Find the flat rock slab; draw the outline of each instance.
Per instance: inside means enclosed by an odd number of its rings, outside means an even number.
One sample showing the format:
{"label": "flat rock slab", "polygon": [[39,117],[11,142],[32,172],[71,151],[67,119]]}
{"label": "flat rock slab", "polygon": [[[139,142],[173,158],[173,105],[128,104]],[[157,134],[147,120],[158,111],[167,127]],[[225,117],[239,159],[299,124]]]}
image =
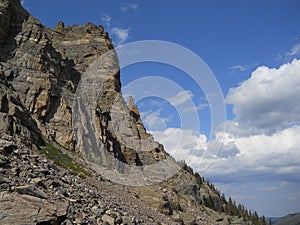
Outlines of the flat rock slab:
{"label": "flat rock slab", "polygon": [[7,224],[35,224],[38,222],[58,222],[65,217],[66,213],[67,213],[68,203],[63,201],[59,202],[53,202],[43,199],[28,195],[22,195],[15,193],[2,192],[0,195],[0,224],[4,225]]}

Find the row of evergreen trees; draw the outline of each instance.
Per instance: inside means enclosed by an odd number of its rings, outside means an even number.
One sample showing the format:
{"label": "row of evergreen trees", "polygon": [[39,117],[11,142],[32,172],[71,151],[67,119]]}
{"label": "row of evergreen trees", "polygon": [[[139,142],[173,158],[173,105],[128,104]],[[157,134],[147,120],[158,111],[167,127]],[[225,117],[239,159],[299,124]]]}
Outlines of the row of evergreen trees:
{"label": "row of evergreen trees", "polygon": [[236,204],[236,202],[230,197],[229,196],[228,201],[223,193],[222,195],[219,190],[208,180],[205,180],[205,178],[201,176],[198,172],[194,173],[193,169],[184,162],[181,162],[183,166],[182,168],[196,177],[197,181],[197,183],[201,189],[201,186],[206,185],[211,189],[218,198],[214,199],[216,197],[209,194],[209,196],[203,196],[203,204],[207,207],[212,209],[215,211],[222,213],[226,213],[227,215],[236,216],[243,219],[246,222],[253,225],[271,225],[271,221],[267,222],[265,217],[264,216],[260,217],[256,211],[252,211],[247,209],[244,205],[240,204]]}

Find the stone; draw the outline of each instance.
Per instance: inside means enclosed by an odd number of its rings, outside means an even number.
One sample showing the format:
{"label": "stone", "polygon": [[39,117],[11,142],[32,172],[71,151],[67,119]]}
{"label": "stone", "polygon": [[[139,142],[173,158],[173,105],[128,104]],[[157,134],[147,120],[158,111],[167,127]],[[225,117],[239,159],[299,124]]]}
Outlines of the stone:
{"label": "stone", "polygon": [[164,200],[160,202],[159,205],[159,211],[164,214],[169,215],[171,215],[173,212],[173,210],[169,201]]}
{"label": "stone", "polygon": [[43,180],[39,177],[35,178],[34,179],[33,177],[32,182],[36,184],[40,184],[42,181]]}
{"label": "stone", "polygon": [[3,154],[8,155],[12,153],[17,147],[12,141],[8,141],[3,139],[0,139],[0,152]]}
{"label": "stone", "polygon": [[62,33],[63,32],[63,28],[65,27],[64,23],[61,21],[59,21],[55,29],[56,31],[57,32]]}
{"label": "stone", "polygon": [[184,223],[182,219],[179,214],[175,214],[171,216],[172,220],[177,223],[181,225],[185,224]]}
{"label": "stone", "polygon": [[122,216],[118,215],[115,221],[118,225],[119,224],[123,223],[123,219]]}
{"label": "stone", "polygon": [[105,213],[102,217],[102,221],[105,223],[108,223],[110,225],[114,225],[115,223],[115,219],[112,217],[106,214]]}
{"label": "stone", "polygon": [[20,186],[16,187],[16,191],[20,194],[26,194],[34,196],[41,198],[47,199],[48,198],[47,193],[46,195],[43,191],[36,187],[31,185],[23,185],[25,186]]}
{"label": "stone", "polygon": [[68,204],[64,202],[56,203],[54,204],[33,196],[26,195],[12,194],[3,191],[0,195],[0,213],[1,211],[0,222],[2,224],[33,224],[34,221],[45,222],[54,222],[54,221],[58,222],[65,217],[68,205]]}

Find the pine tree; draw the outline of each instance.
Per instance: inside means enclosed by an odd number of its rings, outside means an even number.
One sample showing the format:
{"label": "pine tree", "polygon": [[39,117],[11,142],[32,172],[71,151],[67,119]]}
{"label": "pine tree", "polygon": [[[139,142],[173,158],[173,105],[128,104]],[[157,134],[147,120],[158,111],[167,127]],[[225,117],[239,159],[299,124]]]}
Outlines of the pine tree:
{"label": "pine tree", "polygon": [[208,203],[207,205],[207,200],[206,196],[203,196],[203,202],[204,206],[206,206],[207,208]]}
{"label": "pine tree", "polygon": [[252,213],[250,209],[248,212],[249,218],[253,219],[252,218]]}
{"label": "pine tree", "polygon": [[264,214],[261,219],[261,225],[267,225],[267,224]]}
{"label": "pine tree", "polygon": [[225,207],[226,214],[230,215],[234,215],[233,205],[231,197],[229,197],[228,201]]}
{"label": "pine tree", "polygon": [[222,194],[220,198],[221,199],[221,203],[226,205],[227,203],[227,202],[226,198],[224,194]]}
{"label": "pine tree", "polygon": [[236,203],[237,202],[233,201],[233,215],[238,216],[238,209],[236,205]]}
{"label": "pine tree", "polygon": [[213,199],[212,198],[210,194],[208,200],[209,198],[209,208],[214,209],[212,210],[216,210]]}
{"label": "pine tree", "polygon": [[198,172],[196,172],[195,175],[197,182],[197,183],[200,187],[203,183],[202,178]]}
{"label": "pine tree", "polygon": [[259,217],[257,212],[255,210],[252,215],[252,221],[253,225],[260,225]]}

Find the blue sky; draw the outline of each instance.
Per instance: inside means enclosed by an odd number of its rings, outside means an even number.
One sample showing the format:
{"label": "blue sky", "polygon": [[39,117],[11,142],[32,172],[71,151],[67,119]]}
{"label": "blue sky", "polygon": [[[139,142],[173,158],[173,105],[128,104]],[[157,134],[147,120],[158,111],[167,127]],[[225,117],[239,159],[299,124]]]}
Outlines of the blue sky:
{"label": "blue sky", "polygon": [[[55,27],[58,21],[62,20],[67,25],[88,23],[103,24],[116,46],[139,40],[161,40],[175,43],[189,49],[202,58],[214,74],[223,92],[227,110],[227,130],[214,130],[215,138],[208,142],[211,128],[211,112],[206,95],[201,88],[182,71],[170,66],[159,63],[144,63],[130,66],[122,70],[121,76],[124,95],[130,95],[135,82],[145,83],[145,78],[151,76],[162,77],[179,85],[182,90],[164,99],[152,93],[137,102],[147,129],[153,133],[177,159],[188,159],[189,163],[217,185],[226,195],[230,195],[238,202],[242,202],[247,207],[267,216],[282,216],[288,213],[300,211],[300,142],[296,139],[300,134],[300,107],[299,103],[300,89],[300,9],[300,1],[294,0],[242,1],[238,0],[218,1],[178,1],[164,0],[145,1],[57,0],[48,1],[40,0],[24,0],[23,5],[37,18],[48,27]],[[194,104],[201,127],[196,126],[194,120],[187,120],[184,128],[180,121],[182,114],[189,109],[184,105],[189,98]],[[213,148],[221,144],[221,151],[209,168],[205,167],[206,157],[203,161],[203,152]],[[183,141],[173,146],[177,135],[181,136]]]}

